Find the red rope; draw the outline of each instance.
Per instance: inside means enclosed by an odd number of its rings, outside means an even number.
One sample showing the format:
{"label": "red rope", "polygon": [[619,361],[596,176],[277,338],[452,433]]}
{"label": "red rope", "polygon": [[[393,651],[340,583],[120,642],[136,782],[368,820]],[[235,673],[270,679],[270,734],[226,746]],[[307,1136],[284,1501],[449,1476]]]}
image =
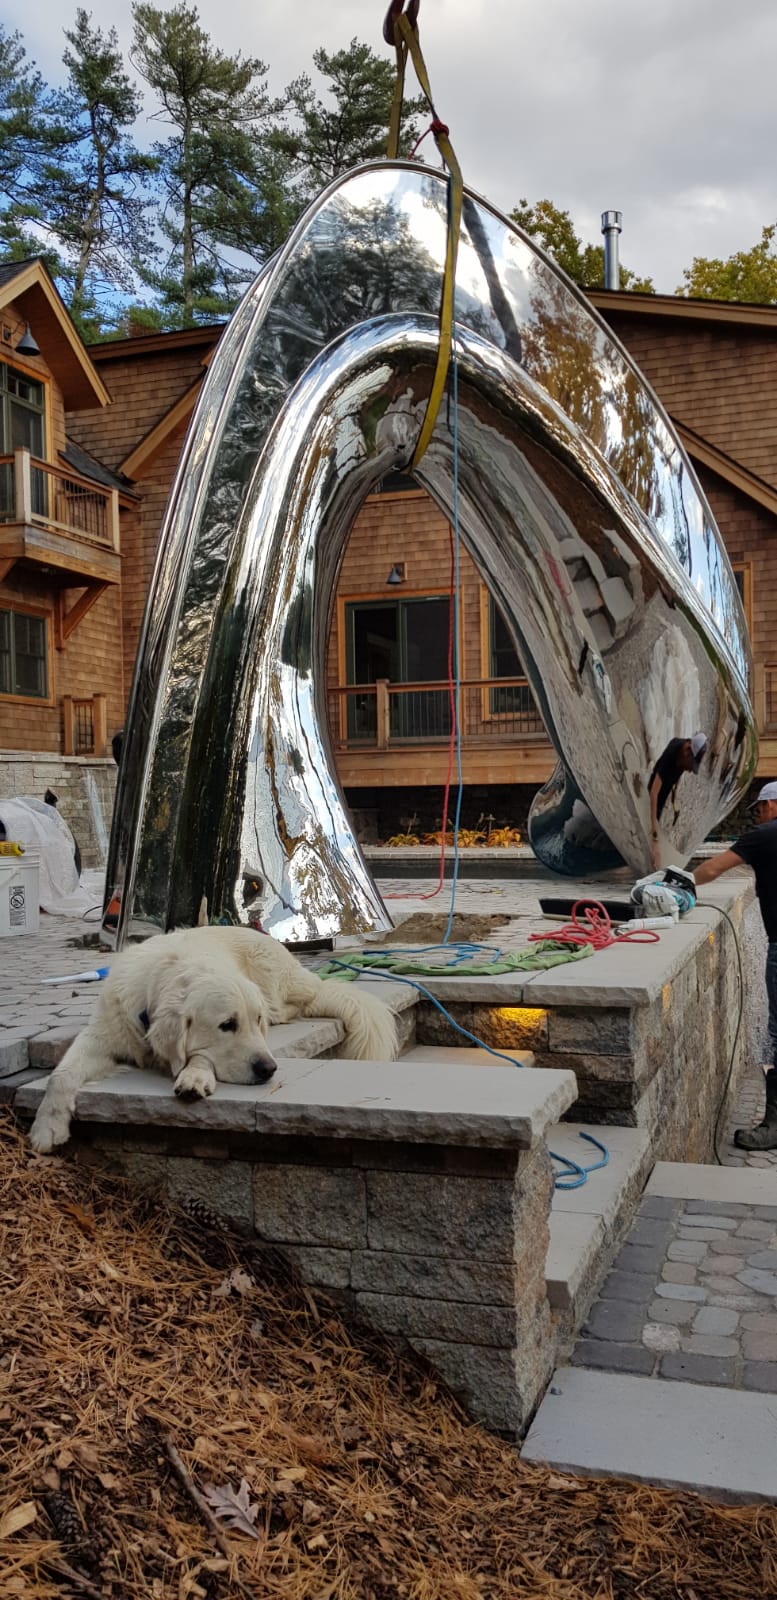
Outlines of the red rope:
{"label": "red rope", "polygon": [[563,943],[581,946],[589,944],[596,950],[601,950],[619,942],[646,943],[658,942],[659,934],[654,930],[646,929],[634,930],[619,935],[613,934],[611,919],[605,907],[600,902],[579,900],[572,905],[572,921],[553,933],[533,933],[528,936],[531,943],[550,939],[555,943]]}

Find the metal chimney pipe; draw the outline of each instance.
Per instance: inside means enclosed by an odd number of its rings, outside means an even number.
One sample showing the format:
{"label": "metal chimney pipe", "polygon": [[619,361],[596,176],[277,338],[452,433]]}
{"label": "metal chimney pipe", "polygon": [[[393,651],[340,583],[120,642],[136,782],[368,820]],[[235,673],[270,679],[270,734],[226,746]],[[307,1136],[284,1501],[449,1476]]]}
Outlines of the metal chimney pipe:
{"label": "metal chimney pipe", "polygon": [[606,289],[618,290],[620,286],[619,269],[619,236],[622,230],[622,213],[613,209],[601,214],[601,230],[605,240],[604,249],[605,256],[604,265],[604,285]]}

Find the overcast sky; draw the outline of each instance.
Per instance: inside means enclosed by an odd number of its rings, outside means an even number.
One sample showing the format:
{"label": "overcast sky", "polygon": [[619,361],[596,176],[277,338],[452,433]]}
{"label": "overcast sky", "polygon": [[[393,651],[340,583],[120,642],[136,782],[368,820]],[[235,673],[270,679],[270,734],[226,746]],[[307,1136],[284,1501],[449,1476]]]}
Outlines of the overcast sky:
{"label": "overcast sky", "polygon": [[[652,276],[658,291],[674,292],[694,255],[727,255],[755,244],[765,223],[777,220],[777,2],[766,0],[586,0],[420,0],[419,29],[438,111],[448,124],[467,184],[503,209],[546,196],[570,212],[583,239],[599,241],[600,212],[609,207],[623,211],[622,260],[634,271]],[[391,56],[381,37],[387,0],[262,0],[200,0],[200,19],[222,50],[257,55],[268,64],[273,93],[310,65],[314,48],[344,48],[354,36]],[[77,6],[46,0],[4,0],[3,21],[18,30],[49,83],[61,78],[62,27],[69,25]],[[131,39],[130,0],[100,0],[92,15],[104,28],[115,24],[125,50]]]}

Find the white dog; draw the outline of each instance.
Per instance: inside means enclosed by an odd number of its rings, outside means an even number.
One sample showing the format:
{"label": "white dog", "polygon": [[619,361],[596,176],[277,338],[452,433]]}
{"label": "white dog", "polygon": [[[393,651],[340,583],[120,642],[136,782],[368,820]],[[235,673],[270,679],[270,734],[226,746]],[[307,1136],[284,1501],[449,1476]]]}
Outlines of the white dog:
{"label": "white dog", "polygon": [[38,1151],[48,1151],[67,1140],[78,1092],[85,1083],[109,1076],[124,1065],[171,1070],[176,1095],[195,1099],[213,1094],[217,1081],[242,1084],[267,1083],[277,1068],[267,1043],[268,1024],[286,1022],[301,1015],[341,1019],[346,1031],[342,1054],[358,1059],[391,1060],[397,1051],[394,1016],[382,1002],[349,983],[320,979],[273,938],[246,928],[213,926],[180,931],[151,938],[126,950],[117,958],[103,986],[93,1021],[74,1041],[51,1076],[31,1130],[31,1142]]}

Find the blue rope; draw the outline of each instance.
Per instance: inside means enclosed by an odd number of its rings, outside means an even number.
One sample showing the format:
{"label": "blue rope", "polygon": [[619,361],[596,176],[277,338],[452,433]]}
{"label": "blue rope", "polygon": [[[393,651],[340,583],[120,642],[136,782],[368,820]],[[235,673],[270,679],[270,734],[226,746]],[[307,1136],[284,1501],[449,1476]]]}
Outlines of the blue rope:
{"label": "blue rope", "polygon": [[[524,1066],[512,1056],[494,1049],[454,1020],[444,1005],[422,984],[414,980],[394,974],[370,968],[364,975],[371,978],[376,977],[404,983],[415,989],[436,1007],[455,1030],[470,1041],[492,1055],[507,1062],[514,1067]],[[334,958],[327,964],[331,967],[339,967],[351,973],[352,969],[346,962],[340,962]]]}
{"label": "blue rope", "polygon": [[549,1154],[552,1160],[563,1164],[566,1170],[556,1174],[554,1187],[559,1190],[572,1190],[585,1185],[589,1174],[608,1165],[610,1158],[608,1148],[593,1136],[581,1131],[578,1136],[593,1145],[602,1153],[602,1159],[587,1166],[583,1166],[570,1157],[564,1156],[549,1150]]}
{"label": "blue rope", "polygon": [[[366,975],[403,983],[413,988],[436,1007],[455,1031],[490,1055],[505,1062],[514,1067],[523,1067],[523,1063],[512,1056],[493,1048],[456,1021],[447,1009],[431,992],[425,985],[405,977],[371,968]],[[607,1165],[609,1161],[609,1153],[606,1147],[591,1135],[581,1132],[580,1137],[595,1145],[602,1154],[602,1160],[585,1167],[564,1156],[549,1151],[550,1159],[562,1163],[566,1170],[555,1176],[555,1188],[562,1190],[578,1188],[586,1183],[588,1174]],[[342,962],[333,957],[327,965],[351,972],[353,968],[346,962]]]}

